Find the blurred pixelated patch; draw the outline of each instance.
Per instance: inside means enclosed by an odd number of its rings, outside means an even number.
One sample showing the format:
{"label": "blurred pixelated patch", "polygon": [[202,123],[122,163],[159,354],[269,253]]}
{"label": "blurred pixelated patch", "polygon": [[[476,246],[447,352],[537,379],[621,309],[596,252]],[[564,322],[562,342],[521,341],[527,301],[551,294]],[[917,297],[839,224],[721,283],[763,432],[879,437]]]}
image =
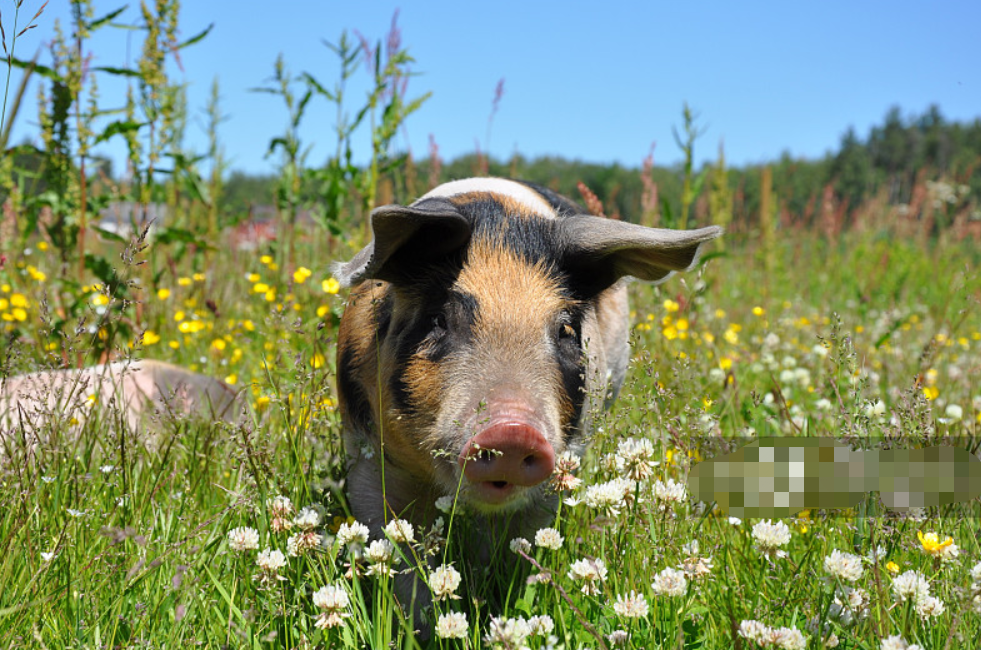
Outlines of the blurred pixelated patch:
{"label": "blurred pixelated patch", "polygon": [[732,453],[720,454],[693,465],[688,476],[688,489],[695,499],[708,504],[714,502],[732,517],[790,517],[804,510],[837,510],[857,507],[872,492],[877,492],[887,510],[903,512],[915,508],[926,508],[973,501],[981,494],[981,463],[976,450],[954,446],[934,446],[919,448],[857,449],[832,438],[777,438],[759,438]]}

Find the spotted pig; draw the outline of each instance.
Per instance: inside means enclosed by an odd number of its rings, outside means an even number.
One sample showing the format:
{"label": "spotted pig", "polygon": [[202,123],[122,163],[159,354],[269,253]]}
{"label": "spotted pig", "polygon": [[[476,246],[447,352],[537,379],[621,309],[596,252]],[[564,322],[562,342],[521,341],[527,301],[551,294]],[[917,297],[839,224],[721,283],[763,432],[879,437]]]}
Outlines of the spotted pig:
{"label": "spotted pig", "polygon": [[589,215],[574,202],[544,187],[510,180],[483,178],[444,183],[408,206],[392,205],[377,208],[371,215],[373,242],[335,270],[342,284],[353,287],[338,333],[338,389],[346,449],[351,461],[347,487],[354,516],[376,530],[395,515],[425,526],[435,518],[434,501],[443,495],[458,495],[458,502],[489,521],[519,513],[505,534],[531,533],[554,517],[554,497],[545,489],[558,457],[566,451],[580,453],[594,413],[620,389],[629,359],[627,294],[622,279],[630,277],[656,282],[695,265],[701,244],[722,234],[717,226],[687,231],[656,229]]}

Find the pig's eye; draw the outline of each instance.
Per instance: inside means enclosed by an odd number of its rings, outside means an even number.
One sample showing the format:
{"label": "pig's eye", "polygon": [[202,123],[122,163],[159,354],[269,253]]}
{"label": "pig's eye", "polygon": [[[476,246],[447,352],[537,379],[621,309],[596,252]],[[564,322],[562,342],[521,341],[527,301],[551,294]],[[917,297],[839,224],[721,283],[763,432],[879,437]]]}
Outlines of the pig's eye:
{"label": "pig's eye", "polygon": [[431,335],[439,337],[445,334],[447,330],[447,323],[445,315],[441,313],[437,313],[430,316]]}
{"label": "pig's eye", "polygon": [[576,337],[576,331],[571,325],[567,324],[560,324],[558,331],[558,338],[561,340],[574,340]]}

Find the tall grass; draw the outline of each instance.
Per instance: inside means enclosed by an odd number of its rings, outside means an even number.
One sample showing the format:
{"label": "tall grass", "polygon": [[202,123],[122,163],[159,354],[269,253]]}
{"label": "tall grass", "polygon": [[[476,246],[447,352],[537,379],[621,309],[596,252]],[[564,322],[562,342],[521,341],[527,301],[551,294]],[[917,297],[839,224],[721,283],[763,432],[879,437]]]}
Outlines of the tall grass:
{"label": "tall grass", "polygon": [[[158,414],[135,436],[113,425],[122,416],[112,404],[95,405],[82,425],[46,416],[34,432],[0,420],[0,645],[7,647],[285,647],[714,648],[789,647],[896,648],[907,642],[926,648],[973,648],[981,636],[981,545],[978,500],[904,515],[884,513],[874,494],[855,511],[803,512],[772,533],[692,500],[683,487],[691,464],[757,436],[831,436],[904,445],[957,444],[977,452],[981,397],[976,378],[981,336],[976,249],[961,241],[897,237],[889,206],[870,207],[858,231],[842,231],[833,224],[835,205],[819,207],[829,224],[824,233],[782,227],[771,204],[755,230],[735,236],[697,272],[658,287],[632,287],[633,358],[627,385],[611,410],[596,414],[597,427],[579,470],[555,478],[565,498],[552,529],[497,550],[493,564],[472,558],[470,513],[448,501],[442,527],[413,531],[413,541],[388,545],[363,539],[348,513],[334,380],[334,349],[345,298],[325,268],[324,249],[341,260],[363,243],[362,221],[378,197],[381,177],[396,179],[387,191],[408,198],[410,160],[395,153],[391,138],[421,101],[404,98],[410,58],[396,37],[357,49],[343,36],[333,48],[352,76],[366,53],[375,85],[357,111],[372,134],[372,166],[351,166],[351,132],[363,123],[337,120],[337,153],[324,167],[307,168],[293,129],[305,103],[322,97],[346,116],[344,78],[330,90],[311,73],[294,75],[281,65],[271,91],[287,105],[288,129],[269,148],[281,155],[280,238],[249,252],[231,246],[235,216],[222,212],[220,141],[213,137],[207,153],[220,173],[208,179],[178,138],[181,95],[166,78],[165,59],[177,26],[172,4],[142,7],[148,43],[135,78],[127,112],[105,124],[80,104],[88,77],[64,95],[72,57],[40,71],[48,81],[41,110],[45,150],[11,152],[41,158],[40,175],[4,167],[4,224],[0,270],[0,376],[115,358],[158,358],[216,377],[242,390],[246,408],[234,425]],[[186,222],[80,238],[100,204],[123,199],[184,211]],[[130,171],[121,184],[88,176],[89,142],[123,136],[130,145]],[[431,634],[416,635],[409,605],[397,601],[393,584],[416,574],[436,600],[424,613]],[[78,6],[72,51],[84,52],[84,32],[111,24]],[[713,218],[723,218],[729,198],[722,163],[712,178]],[[699,218],[693,204],[702,180],[689,168],[679,220]],[[164,155],[184,156],[173,173],[163,175],[157,161]],[[658,219],[656,187],[649,187],[649,220]],[[925,580],[929,591],[911,595],[902,586]],[[215,137],[221,112],[214,101],[210,113]],[[197,223],[211,224],[207,239],[194,233]],[[698,134],[689,113],[685,133]],[[313,209],[310,224],[296,216]]]}

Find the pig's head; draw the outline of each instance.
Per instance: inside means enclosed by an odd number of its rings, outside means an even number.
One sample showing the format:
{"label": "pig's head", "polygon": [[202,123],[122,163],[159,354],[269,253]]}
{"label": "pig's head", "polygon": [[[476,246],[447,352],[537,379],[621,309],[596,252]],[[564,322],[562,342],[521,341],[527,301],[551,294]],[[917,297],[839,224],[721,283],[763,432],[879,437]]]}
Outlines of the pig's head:
{"label": "pig's head", "polygon": [[[538,500],[562,452],[581,448],[588,414],[607,389],[603,305],[625,276],[656,282],[694,265],[700,244],[720,234],[719,228],[684,231],[654,229],[582,214],[575,204],[546,190],[508,181],[482,180],[446,184],[410,206],[391,205],[376,209],[370,217],[374,240],[351,261],[335,269],[342,283],[359,286],[351,300],[370,303],[371,314],[352,315],[339,345],[339,378],[342,397],[364,403],[347,407],[345,415],[371,448],[395,470],[438,493],[459,495],[474,508],[489,512],[516,508]],[[345,341],[345,336],[361,338],[361,342]]]}

